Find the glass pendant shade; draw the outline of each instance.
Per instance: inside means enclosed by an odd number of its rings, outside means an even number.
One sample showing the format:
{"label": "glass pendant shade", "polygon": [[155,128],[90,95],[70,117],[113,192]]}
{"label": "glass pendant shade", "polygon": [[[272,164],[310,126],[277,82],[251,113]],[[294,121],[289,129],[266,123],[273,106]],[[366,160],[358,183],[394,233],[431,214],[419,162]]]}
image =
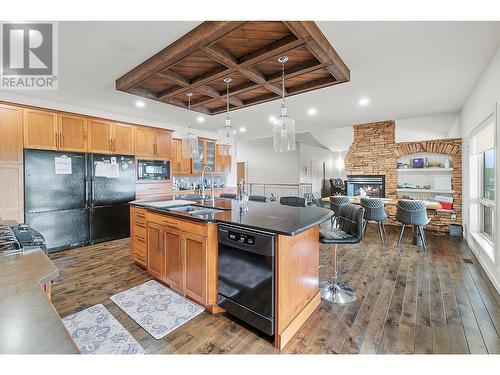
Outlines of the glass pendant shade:
{"label": "glass pendant shade", "polygon": [[182,158],[198,158],[198,138],[194,133],[191,128],[190,120],[191,110],[191,101],[192,93],[188,92],[186,95],[188,96],[188,109],[189,113],[188,124],[188,132],[182,136],[182,141],[181,145],[182,153]]}
{"label": "glass pendant shade", "polygon": [[226,96],[227,94],[226,103],[226,114],[225,125],[219,129],[219,149],[219,155],[224,156],[228,156],[233,154],[234,152],[235,137],[236,131],[231,125],[229,109],[229,83],[233,80],[227,76],[224,80],[226,84]]}
{"label": "glass pendant shade", "polygon": [[296,147],[295,136],[295,120],[287,115],[287,111],[285,99],[285,88],[284,69],[284,65],[288,60],[288,56],[281,56],[278,60],[282,65],[282,91],[281,112],[281,116],[273,123],[273,147],[275,152],[290,152],[295,151]]}
{"label": "glass pendant shade", "polygon": [[286,115],[286,107],[282,107],[282,113],[280,117],[274,122],[273,127],[273,147],[275,152],[290,152],[295,151],[296,147],[295,134],[295,120],[292,118]]}
{"label": "glass pendant shade", "polygon": [[191,129],[189,129],[188,133],[185,134],[182,139],[182,154],[183,158],[197,158],[198,154],[198,139]]}

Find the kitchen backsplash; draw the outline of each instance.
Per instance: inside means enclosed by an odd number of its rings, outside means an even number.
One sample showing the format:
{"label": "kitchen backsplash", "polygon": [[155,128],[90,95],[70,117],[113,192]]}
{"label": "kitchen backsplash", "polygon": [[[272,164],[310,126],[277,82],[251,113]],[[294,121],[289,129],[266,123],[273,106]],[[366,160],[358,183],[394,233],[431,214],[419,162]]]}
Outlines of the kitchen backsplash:
{"label": "kitchen backsplash", "polygon": [[[197,189],[201,187],[201,176],[173,176],[173,187],[174,191],[185,190],[190,190]],[[214,187],[225,187],[227,182],[225,175],[218,175],[213,178],[214,183]],[[209,175],[204,178],[205,187],[209,187],[211,180]]]}

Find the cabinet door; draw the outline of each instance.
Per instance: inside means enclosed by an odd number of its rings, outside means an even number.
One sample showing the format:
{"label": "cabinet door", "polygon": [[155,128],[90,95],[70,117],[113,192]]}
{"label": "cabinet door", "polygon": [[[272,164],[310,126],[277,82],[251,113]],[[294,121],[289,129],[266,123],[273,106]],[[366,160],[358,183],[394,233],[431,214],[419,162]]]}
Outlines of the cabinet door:
{"label": "cabinet door", "polygon": [[158,279],[162,279],[165,275],[165,241],[164,232],[161,225],[153,223],[148,222],[147,227],[147,268],[149,273]]}
{"label": "cabinet door", "polygon": [[137,127],[135,133],[135,154],[139,156],[154,157],[155,155],[155,142],[156,134],[155,130],[149,128]]}
{"label": "cabinet door", "polygon": [[184,261],[183,257],[181,232],[170,228],[165,228],[165,256],[166,260],[165,271],[165,280],[171,287],[176,289],[183,294],[184,284],[183,280],[184,278]]}
{"label": "cabinet door", "polygon": [[24,109],[23,114],[24,142],[24,148],[55,150],[58,148],[57,131],[58,133],[57,114],[54,112],[44,111],[32,109]]}
{"label": "cabinet door", "polygon": [[5,221],[14,220],[20,223],[24,223],[23,192],[23,166],[20,164],[0,164],[0,181],[9,182],[2,184],[0,199],[0,221],[5,220]]}
{"label": "cabinet door", "polygon": [[87,152],[87,121],[85,117],[77,116],[66,114],[58,114],[59,131],[60,135],[59,142],[59,149],[68,151],[81,152]]}
{"label": "cabinet door", "polygon": [[112,147],[113,153],[121,155],[134,155],[134,133],[135,127],[132,125],[118,123],[114,123],[112,129]]}
{"label": "cabinet door", "polygon": [[0,104],[0,131],[1,135],[0,140],[0,163],[4,163],[23,164],[23,144],[22,113],[22,108],[8,105]]}
{"label": "cabinet door", "polygon": [[204,157],[205,157],[203,164],[205,166],[209,166],[214,172],[215,170],[215,160],[216,156],[215,151],[215,142],[213,141],[205,141],[205,153]]}
{"label": "cabinet door", "polygon": [[201,304],[206,305],[207,288],[206,279],[206,238],[196,235],[185,233],[184,245],[185,247],[185,272],[186,276],[185,283],[185,287],[186,295]]}
{"label": "cabinet door", "polygon": [[223,161],[222,166],[223,164],[222,171],[222,172],[227,173],[231,173],[232,157],[229,155],[222,157]]}
{"label": "cabinet door", "polygon": [[112,124],[110,122],[92,119],[90,119],[88,125],[88,151],[92,153],[98,153],[107,154],[111,153],[111,128]]}
{"label": "cabinet door", "polygon": [[184,158],[182,152],[182,140],[176,138],[174,141],[175,149],[176,147],[175,157],[172,161],[173,169],[173,174],[179,174],[186,175],[191,174],[191,168],[192,164],[191,162],[191,158]]}
{"label": "cabinet door", "polygon": [[205,162],[205,151],[204,153],[205,147],[205,142],[202,140],[198,140],[198,157],[192,159],[192,172],[195,173],[201,173]]}
{"label": "cabinet door", "polygon": [[172,136],[170,131],[156,131],[156,155],[158,158],[165,159],[170,159],[171,157],[171,144]]}

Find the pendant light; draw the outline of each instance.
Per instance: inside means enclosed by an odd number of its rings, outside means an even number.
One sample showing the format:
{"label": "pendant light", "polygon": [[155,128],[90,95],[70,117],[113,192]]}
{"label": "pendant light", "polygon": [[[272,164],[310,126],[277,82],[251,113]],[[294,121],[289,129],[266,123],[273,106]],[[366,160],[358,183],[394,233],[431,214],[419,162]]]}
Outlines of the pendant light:
{"label": "pendant light", "polygon": [[278,62],[282,64],[282,90],[281,113],[280,117],[273,123],[273,147],[275,152],[290,152],[296,150],[295,133],[295,120],[287,115],[287,111],[285,99],[285,89],[284,66],[288,60],[288,56],[282,56],[278,58]]}
{"label": "pendant light", "polygon": [[224,156],[228,156],[234,153],[234,137],[236,133],[235,129],[231,127],[230,117],[229,110],[229,85],[233,80],[229,77],[225,77],[223,81],[226,83],[226,97],[227,101],[226,106],[226,110],[225,125],[219,129],[219,137],[220,135],[219,144],[219,155]]}
{"label": "pendant light", "polygon": [[182,138],[182,154],[183,158],[197,158],[198,154],[198,139],[191,128],[191,102],[192,92],[186,93],[188,100],[188,114],[189,112],[188,119],[188,131]]}

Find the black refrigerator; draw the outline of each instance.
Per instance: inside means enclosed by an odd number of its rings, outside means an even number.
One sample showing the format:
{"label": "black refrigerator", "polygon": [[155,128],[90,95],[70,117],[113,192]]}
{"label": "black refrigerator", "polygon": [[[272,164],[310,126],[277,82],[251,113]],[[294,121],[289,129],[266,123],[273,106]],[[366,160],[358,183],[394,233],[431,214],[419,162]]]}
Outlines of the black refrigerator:
{"label": "black refrigerator", "polygon": [[115,155],[102,155],[26,149],[25,154],[25,222],[45,236],[48,252],[56,251],[129,236],[129,202],[135,199],[135,157]]}
{"label": "black refrigerator", "polygon": [[34,150],[26,149],[25,154],[24,174],[25,180],[25,222],[38,231],[44,236],[48,251],[55,251],[88,244],[89,240],[89,221],[86,154],[80,153]]}
{"label": "black refrigerator", "polygon": [[90,178],[90,243],[96,243],[121,238],[128,237],[130,233],[130,223],[129,225],[130,213],[128,203],[135,199],[135,160],[133,156],[88,154],[88,170]]}

